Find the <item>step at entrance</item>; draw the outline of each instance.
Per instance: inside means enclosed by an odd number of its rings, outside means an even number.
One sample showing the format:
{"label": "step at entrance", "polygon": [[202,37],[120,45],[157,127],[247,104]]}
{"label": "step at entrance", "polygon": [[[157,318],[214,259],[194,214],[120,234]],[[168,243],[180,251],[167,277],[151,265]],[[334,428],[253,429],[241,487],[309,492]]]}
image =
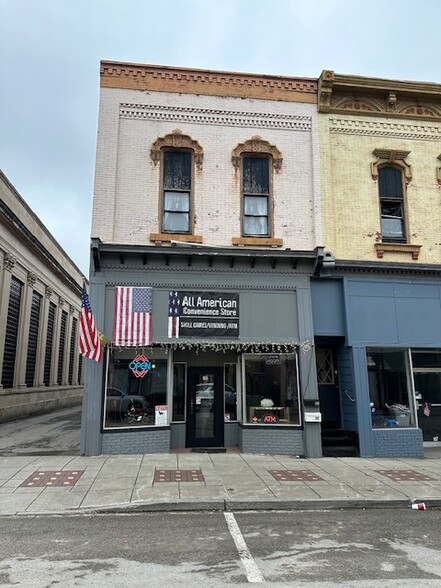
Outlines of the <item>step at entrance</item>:
{"label": "step at entrance", "polygon": [[322,452],[324,457],[357,457],[359,454],[357,445],[354,433],[352,432],[336,428],[324,428],[322,431]]}

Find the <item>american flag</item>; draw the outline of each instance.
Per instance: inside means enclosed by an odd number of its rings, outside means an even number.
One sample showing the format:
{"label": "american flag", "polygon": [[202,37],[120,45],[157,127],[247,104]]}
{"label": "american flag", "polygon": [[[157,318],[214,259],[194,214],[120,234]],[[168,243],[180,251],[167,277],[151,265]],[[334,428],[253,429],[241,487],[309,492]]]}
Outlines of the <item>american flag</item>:
{"label": "american flag", "polygon": [[146,287],[115,287],[115,294],[114,338],[113,343],[119,346],[139,346],[150,345],[152,342],[152,288]]}
{"label": "american flag", "polygon": [[179,322],[181,301],[178,291],[169,291],[169,308],[168,331],[168,338],[179,338]]}
{"label": "american flag", "polygon": [[98,330],[96,328],[88,295],[84,288],[82,290],[82,304],[80,316],[79,341],[79,350],[81,355],[92,360],[100,362],[102,358],[102,347]]}

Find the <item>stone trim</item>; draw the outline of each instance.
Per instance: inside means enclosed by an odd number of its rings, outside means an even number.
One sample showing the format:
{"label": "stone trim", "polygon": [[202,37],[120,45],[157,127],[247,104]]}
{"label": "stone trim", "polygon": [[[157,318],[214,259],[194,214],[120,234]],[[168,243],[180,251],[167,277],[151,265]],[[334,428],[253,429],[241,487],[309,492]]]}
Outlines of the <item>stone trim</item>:
{"label": "stone trim", "polygon": [[249,153],[266,154],[272,156],[272,165],[276,172],[280,171],[283,160],[282,155],[278,148],[274,145],[272,145],[267,141],[263,140],[260,136],[253,136],[251,139],[237,145],[232,152],[232,163],[236,170],[240,168],[242,155]]}
{"label": "stone trim", "polygon": [[317,100],[317,80],[310,78],[299,78],[206,70],[202,70],[176,67],[169,67],[154,65],[101,61],[100,72],[100,84],[102,88],[121,88],[145,91],[146,90],[164,92],[168,92],[249,98],[316,104]]}
{"label": "stone trim", "polygon": [[236,246],[257,247],[261,246],[264,247],[283,247],[283,239],[266,237],[232,237],[232,245]]}
{"label": "stone trim", "polygon": [[387,243],[381,242],[379,243],[375,243],[374,245],[376,252],[378,258],[383,258],[385,252],[405,253],[410,253],[413,260],[418,260],[421,245],[416,245],[396,243]]}
{"label": "stone trim", "polygon": [[201,236],[186,234],[156,233],[150,233],[149,240],[157,244],[166,243],[170,243],[173,241],[177,241],[187,243],[194,243],[203,244],[203,237]]}
{"label": "stone trim", "polygon": [[371,163],[371,174],[374,181],[378,180],[378,170],[379,166],[387,164],[391,165],[395,165],[401,168],[405,175],[406,185],[412,180],[412,170],[410,165],[405,160],[410,153],[410,151],[387,149],[376,149],[371,153],[378,158],[376,161]]}
{"label": "stone trim", "polygon": [[120,107],[120,119],[156,120],[166,122],[198,123],[208,125],[259,128],[265,128],[304,131],[310,131],[312,126],[312,118],[307,116],[258,112],[235,111],[215,109],[157,105],[122,103]]}
{"label": "stone trim", "polygon": [[4,257],[4,269],[10,272],[12,272],[16,264],[17,260],[14,256],[9,253],[6,253]]}
{"label": "stone trim", "polygon": [[[441,186],[441,166],[439,167],[437,167],[437,181],[440,186]],[[438,158],[441,162],[441,153],[438,157]]]}
{"label": "stone trim", "polygon": [[181,130],[176,129],[171,133],[156,140],[152,145],[150,155],[156,167],[161,158],[161,152],[164,148],[183,149],[189,149],[193,151],[195,164],[198,170],[202,170],[203,154],[203,150],[197,141],[192,139],[189,135],[184,135]]}

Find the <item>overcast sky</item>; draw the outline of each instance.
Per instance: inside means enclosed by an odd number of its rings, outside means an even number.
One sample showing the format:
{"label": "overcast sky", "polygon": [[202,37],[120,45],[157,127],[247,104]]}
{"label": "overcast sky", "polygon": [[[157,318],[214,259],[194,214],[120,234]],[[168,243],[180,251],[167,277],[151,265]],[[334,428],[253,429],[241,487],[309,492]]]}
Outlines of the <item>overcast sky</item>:
{"label": "overcast sky", "polygon": [[433,0],[201,0],[0,0],[0,168],[72,259],[87,277],[89,268],[90,219],[93,190],[99,84],[99,61],[108,60],[294,76],[318,77],[323,69],[332,69],[338,73],[441,83],[441,0]]}

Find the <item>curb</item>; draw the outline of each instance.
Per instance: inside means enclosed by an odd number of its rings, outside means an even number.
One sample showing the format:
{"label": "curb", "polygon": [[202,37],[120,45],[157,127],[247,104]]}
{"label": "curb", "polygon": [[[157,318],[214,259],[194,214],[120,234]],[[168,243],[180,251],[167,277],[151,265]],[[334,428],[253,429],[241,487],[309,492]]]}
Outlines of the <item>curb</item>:
{"label": "curb", "polygon": [[0,514],[0,518],[16,516],[24,517],[41,516],[60,516],[64,515],[75,516],[87,516],[103,514],[129,514],[163,512],[222,512],[269,511],[344,510],[387,509],[410,509],[413,502],[424,502],[428,509],[441,509],[441,499],[397,500],[375,500],[369,499],[363,500],[355,499],[351,500],[343,499],[319,499],[317,500],[280,501],[249,501],[227,500],[180,501],[116,504],[112,505],[51,511],[30,512],[28,511]]}

